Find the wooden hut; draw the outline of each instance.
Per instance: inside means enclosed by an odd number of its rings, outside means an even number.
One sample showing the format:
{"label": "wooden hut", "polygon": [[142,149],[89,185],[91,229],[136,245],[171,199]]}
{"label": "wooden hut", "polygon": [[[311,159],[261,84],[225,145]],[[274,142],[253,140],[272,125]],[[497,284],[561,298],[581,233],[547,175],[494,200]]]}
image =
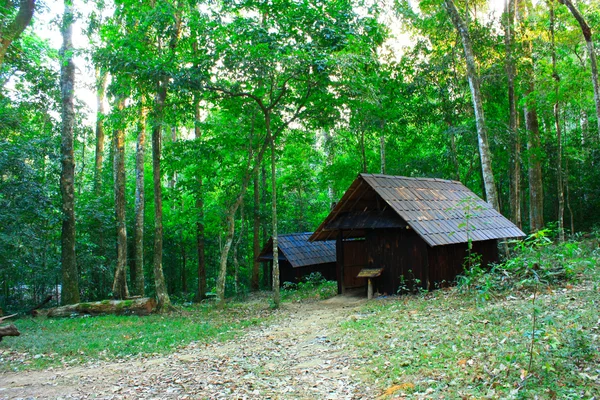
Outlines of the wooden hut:
{"label": "wooden hut", "polygon": [[[304,277],[314,272],[320,272],[326,280],[336,280],[336,245],[335,240],[315,242],[309,242],[308,240],[312,233],[307,233],[297,233],[281,235],[278,236],[278,253],[280,273],[280,281],[283,286],[283,282],[290,282],[297,283]],[[273,241],[271,237],[263,248],[257,259],[263,262],[269,262],[270,266],[269,270],[272,271],[273,252]]]}
{"label": "wooden hut", "polygon": [[525,236],[521,230],[458,181],[424,178],[412,178],[374,174],[360,174],[311,237],[310,241],[336,240],[337,265],[336,270],[339,293],[344,293],[345,289],[366,286],[368,277],[372,276],[374,289],[381,293],[396,294],[400,288],[409,285],[416,285],[429,289],[452,283],[462,271],[467,251],[467,243],[471,240],[473,253],[480,254],[484,265],[498,260],[497,239]]}

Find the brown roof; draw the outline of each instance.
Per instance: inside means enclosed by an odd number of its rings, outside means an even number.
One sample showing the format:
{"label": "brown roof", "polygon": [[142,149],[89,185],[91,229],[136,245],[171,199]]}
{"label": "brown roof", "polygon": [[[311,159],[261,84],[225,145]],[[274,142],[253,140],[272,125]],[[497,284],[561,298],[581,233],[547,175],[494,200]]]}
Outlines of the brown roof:
{"label": "brown roof", "polygon": [[[427,178],[413,178],[375,174],[360,174],[328,216],[311,237],[310,240],[327,240],[335,238],[338,231],[334,220],[348,213],[365,210],[374,203],[382,213],[389,207],[399,216],[424,240],[431,246],[468,242],[467,233],[472,241],[477,241],[526,236],[520,229],[458,181]],[[355,237],[365,233],[359,228],[354,232],[344,231],[344,237]],[[468,233],[466,226],[468,216]],[[466,208],[470,206],[471,212]]]}
{"label": "brown roof", "polygon": [[[306,233],[297,233],[281,235],[278,236],[278,240],[279,258],[289,261],[293,268],[336,262],[336,245],[334,240],[317,242],[309,242],[308,240],[312,233],[308,232]],[[257,258],[260,261],[267,261],[273,258],[272,250],[273,246],[272,238],[270,238]]]}

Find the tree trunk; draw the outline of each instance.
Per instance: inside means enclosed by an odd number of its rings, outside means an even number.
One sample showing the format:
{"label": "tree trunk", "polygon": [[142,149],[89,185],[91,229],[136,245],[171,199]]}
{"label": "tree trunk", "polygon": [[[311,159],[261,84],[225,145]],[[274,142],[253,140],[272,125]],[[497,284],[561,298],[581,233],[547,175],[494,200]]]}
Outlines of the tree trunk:
{"label": "tree trunk", "polygon": [[104,105],[108,73],[105,71],[101,71],[97,66],[96,71],[97,108],[97,117],[95,130],[96,136],[95,164],[94,175],[94,189],[96,196],[100,196],[102,193],[102,180],[103,160],[103,156],[105,144],[104,121],[105,115],[105,109]]}
{"label": "tree trunk", "polygon": [[272,275],[273,283],[272,281],[274,307],[279,309],[280,303],[280,274],[279,267],[278,244],[277,219],[277,200],[276,191],[277,187],[276,182],[276,163],[275,140],[270,132],[270,119],[267,119],[267,123],[266,125],[269,136],[271,140],[271,176],[272,198],[272,230],[273,252],[273,264]]}
{"label": "tree trunk", "polygon": [[564,232],[564,191],[563,182],[562,159],[562,135],[560,123],[560,113],[559,94],[560,78],[557,70],[556,55],[555,32],[555,22],[554,3],[552,0],[549,4],[550,12],[550,23],[552,63],[552,73],[555,83],[554,81],[555,102],[553,108],[555,126],[557,138],[557,177],[558,211],[558,227],[559,241],[563,243],[565,239]]}
{"label": "tree trunk", "polygon": [[361,126],[360,135],[360,147],[361,153],[362,171],[363,173],[367,173],[367,161],[366,157],[365,140],[365,133],[363,128]]}
{"label": "tree trunk", "polygon": [[385,136],[383,130],[383,122],[381,125],[380,144],[380,172],[381,174],[385,174],[386,169],[385,150]]}
{"label": "tree trunk", "polygon": [[[125,133],[124,122],[120,122],[120,126],[114,131],[114,183],[115,211],[117,231],[117,261],[112,290],[114,299],[126,299],[129,295],[126,276],[127,258],[127,237],[125,212],[126,208],[125,199],[125,153],[124,149]],[[125,98],[118,99],[117,108],[121,116],[123,116]]]}
{"label": "tree trunk", "polygon": [[[205,230],[204,223],[203,181],[202,177],[197,177],[198,189],[198,194],[196,200],[197,219],[196,226],[196,241],[198,262],[197,267],[198,285],[197,289],[196,300],[200,301],[206,298],[206,278],[205,255],[205,241],[204,234]],[[200,111],[200,105],[199,98],[195,98],[195,139],[200,141],[202,134],[199,123],[201,118]]]}
{"label": "tree trunk", "polygon": [[[7,24],[0,27],[0,67],[2,66],[7,51],[12,42],[18,38],[29,24],[34,13],[35,7],[35,0],[20,0],[19,5],[19,10],[14,20]],[[12,7],[11,2],[7,1],[3,3],[3,7]],[[69,4],[70,8],[72,5],[72,1],[65,1],[65,4]],[[73,21],[69,21],[69,26]]]}
{"label": "tree trunk", "polygon": [[74,181],[74,172],[75,168],[73,143],[74,139],[74,126],[75,122],[74,99],[75,67],[73,60],[72,25],[74,17],[71,0],[65,0],[65,7],[62,26],[63,44],[60,51],[61,67],[62,124],[61,145],[61,170],[60,185],[62,200],[62,211],[63,215],[61,239],[62,292],[61,299],[63,304],[70,304],[79,302],[78,268],[76,263],[75,244]]}
{"label": "tree trunk", "polygon": [[134,298],[136,299],[116,300],[106,300],[97,302],[83,303],[79,303],[60,307],[52,308],[47,310],[47,317],[70,317],[75,314],[78,315],[92,315],[92,316],[108,314],[121,315],[137,315],[142,316],[151,314],[156,309],[156,301],[151,298]]}
{"label": "tree trunk", "polygon": [[152,134],[152,152],[155,219],[153,266],[155,284],[155,288],[157,299],[157,309],[160,311],[165,311],[171,308],[171,304],[167,289],[162,266],[163,236],[162,210],[161,161],[161,137],[165,100],[166,100],[168,79],[162,79],[158,84],[158,91],[156,96]]}
{"label": "tree trunk", "polygon": [[590,61],[595,104],[598,128],[598,134],[600,139],[600,87],[598,79],[598,72],[597,61],[592,36],[592,32],[590,27],[583,16],[570,0],[558,0],[561,4],[566,5],[580,26],[584,37],[585,38],[587,50]]}
{"label": "tree trunk", "polygon": [[471,92],[475,115],[477,129],[479,149],[482,169],[482,174],[485,187],[486,199],[495,209],[499,211],[499,202],[492,169],[491,154],[488,143],[487,132],[480,88],[479,78],[477,73],[474,54],[472,48],[470,36],[466,25],[460,16],[454,4],[453,0],[444,0],[445,7],[449,14],[456,29],[461,36],[467,67],[467,75]]}
{"label": "tree trunk", "polygon": [[260,240],[259,236],[260,232],[260,228],[259,187],[258,171],[253,176],[254,199],[253,210],[253,265],[251,281],[251,289],[256,292],[259,288],[259,279],[260,263],[257,259],[260,252]]}
{"label": "tree trunk", "polygon": [[518,130],[515,87],[515,79],[516,71],[513,48],[514,44],[514,33],[516,10],[518,0],[505,0],[505,38],[506,60],[505,64],[508,86],[509,120],[509,132],[512,138],[511,174],[510,187],[510,201],[511,219],[520,229],[522,226],[521,197],[521,138]]}
{"label": "tree trunk", "polygon": [[[267,172],[265,164],[261,164],[261,197],[262,199],[261,204],[266,204],[267,196]],[[271,276],[270,271],[269,264],[263,261],[263,284],[266,289],[271,283]],[[268,235],[267,234],[267,218],[264,218],[262,222],[262,243],[266,243]]]}
{"label": "tree trunk", "polygon": [[[530,230],[532,233],[542,229],[544,225],[543,210],[543,188],[541,164],[542,152],[540,140],[540,135],[535,93],[533,48],[531,40],[525,40],[523,44],[523,57],[526,61],[524,64],[523,73],[525,84],[525,89],[524,96],[525,100],[524,111],[527,134],[528,167],[529,201],[529,210]],[[527,5],[522,5],[520,19],[526,19],[528,14]]]}
{"label": "tree trunk", "polygon": [[234,278],[235,292],[238,296],[240,291],[239,288],[239,267],[238,250],[243,237],[244,231],[244,206],[243,201],[240,207],[240,218],[241,224],[237,239],[234,245],[233,253],[234,271]]}
{"label": "tree trunk", "polygon": [[8,336],[20,336],[20,332],[18,330],[15,325],[12,324],[8,325],[0,326],[0,342],[2,341],[3,337]]}
{"label": "tree trunk", "polygon": [[144,224],[145,202],[144,171],[146,136],[147,109],[145,103],[145,96],[142,96],[141,101],[139,128],[136,145],[136,167],[135,210],[135,233],[134,237],[135,255],[134,273],[132,275],[134,287],[134,294],[144,296],[145,292],[144,265]]}
{"label": "tree trunk", "polygon": [[181,280],[182,292],[187,294],[188,292],[187,279],[187,272],[186,274],[187,266],[187,257],[186,248],[183,237],[183,231],[180,231],[180,236],[181,256],[182,260],[181,273]]}

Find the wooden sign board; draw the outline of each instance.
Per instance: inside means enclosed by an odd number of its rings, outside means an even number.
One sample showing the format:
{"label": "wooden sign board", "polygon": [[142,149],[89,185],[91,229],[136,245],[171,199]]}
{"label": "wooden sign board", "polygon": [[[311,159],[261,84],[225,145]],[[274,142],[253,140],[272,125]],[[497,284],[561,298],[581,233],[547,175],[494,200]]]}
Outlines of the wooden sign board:
{"label": "wooden sign board", "polygon": [[356,278],[373,278],[377,277],[381,275],[384,269],[385,268],[363,268],[359,273]]}

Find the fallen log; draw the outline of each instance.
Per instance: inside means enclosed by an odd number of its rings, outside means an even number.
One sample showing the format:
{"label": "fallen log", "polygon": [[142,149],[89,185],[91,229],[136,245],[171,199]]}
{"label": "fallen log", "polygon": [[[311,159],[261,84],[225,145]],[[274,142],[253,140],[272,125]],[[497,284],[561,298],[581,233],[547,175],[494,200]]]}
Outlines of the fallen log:
{"label": "fallen log", "polygon": [[80,303],[48,309],[47,317],[70,317],[74,315],[90,315],[92,316],[110,314],[119,315],[138,315],[142,316],[151,314],[156,309],[156,301],[152,298],[136,298],[138,299],[120,300],[106,300],[95,302]]}
{"label": "fallen log", "polygon": [[20,336],[20,332],[18,330],[15,325],[11,324],[9,325],[0,326],[0,342],[1,342],[4,336]]}
{"label": "fallen log", "polygon": [[2,322],[6,319],[16,316],[17,315],[16,313],[14,314],[2,317],[0,317],[0,322]]}
{"label": "fallen log", "polygon": [[25,313],[34,316],[38,315],[38,310],[51,301],[53,297],[52,295],[48,295],[42,302],[30,310]]}

